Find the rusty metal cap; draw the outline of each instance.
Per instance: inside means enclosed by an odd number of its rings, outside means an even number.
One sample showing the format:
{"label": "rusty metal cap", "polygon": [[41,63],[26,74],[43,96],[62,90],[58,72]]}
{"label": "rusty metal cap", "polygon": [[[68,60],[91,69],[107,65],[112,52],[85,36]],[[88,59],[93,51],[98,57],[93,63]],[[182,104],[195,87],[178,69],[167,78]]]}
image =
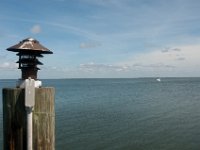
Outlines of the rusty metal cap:
{"label": "rusty metal cap", "polygon": [[6,49],[9,51],[17,52],[28,53],[30,52],[42,54],[53,54],[53,52],[48,49],[40,44],[39,41],[35,40],[37,39],[29,38],[27,38],[21,41],[17,44]]}

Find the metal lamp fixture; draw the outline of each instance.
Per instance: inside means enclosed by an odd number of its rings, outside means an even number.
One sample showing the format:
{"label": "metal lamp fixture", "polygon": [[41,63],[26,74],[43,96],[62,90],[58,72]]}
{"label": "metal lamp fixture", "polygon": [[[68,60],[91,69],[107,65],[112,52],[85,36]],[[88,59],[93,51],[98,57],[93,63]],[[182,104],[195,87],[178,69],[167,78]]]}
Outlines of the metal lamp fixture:
{"label": "metal lamp fixture", "polygon": [[38,59],[39,57],[43,57],[42,53],[43,54],[53,54],[53,52],[48,49],[40,44],[36,39],[31,38],[27,38],[21,41],[17,44],[6,49],[9,51],[16,52],[18,53],[15,55],[19,56],[19,60],[15,63],[18,63],[19,64],[19,68],[17,69],[21,69],[22,74],[21,76],[21,80],[25,80],[26,79],[31,78],[35,80],[37,80],[37,74],[38,70],[41,70],[36,66],[39,65],[44,65]]}

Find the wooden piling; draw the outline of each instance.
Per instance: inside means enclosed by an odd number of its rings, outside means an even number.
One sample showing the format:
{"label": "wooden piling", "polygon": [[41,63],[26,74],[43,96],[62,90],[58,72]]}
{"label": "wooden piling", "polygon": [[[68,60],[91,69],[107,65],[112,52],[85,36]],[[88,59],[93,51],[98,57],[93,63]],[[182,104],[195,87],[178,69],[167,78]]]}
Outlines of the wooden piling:
{"label": "wooden piling", "polygon": [[[3,91],[3,133],[4,139],[3,146],[4,150],[26,150],[26,112],[24,104],[24,89],[18,88],[4,88]],[[54,96],[55,92],[54,88],[41,88],[35,88],[35,104],[33,114],[33,150],[55,150],[55,119],[54,100]]]}

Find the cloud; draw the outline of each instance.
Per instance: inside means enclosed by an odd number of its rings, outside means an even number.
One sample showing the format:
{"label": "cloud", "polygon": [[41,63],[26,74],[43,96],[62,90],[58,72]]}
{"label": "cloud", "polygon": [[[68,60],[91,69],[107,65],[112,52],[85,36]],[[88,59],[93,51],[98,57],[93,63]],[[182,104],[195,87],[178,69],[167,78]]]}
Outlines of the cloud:
{"label": "cloud", "polygon": [[175,68],[175,66],[171,65],[169,65],[161,63],[154,63],[156,64],[142,65],[141,66],[141,67],[154,68]]}
{"label": "cloud", "polygon": [[171,48],[167,47],[162,50],[160,51],[164,53],[176,51],[174,52],[180,52],[182,50],[179,48]]}
{"label": "cloud", "polygon": [[180,52],[182,50],[178,48],[175,48],[171,50],[176,51]]}
{"label": "cloud", "polygon": [[31,30],[31,33],[36,34],[40,33],[41,32],[41,28],[40,25],[35,25],[31,28],[30,32]]}
{"label": "cloud", "polygon": [[175,60],[179,61],[183,61],[187,59],[183,57],[182,57],[180,57]]}
{"label": "cloud", "polygon": [[142,53],[132,56],[127,60],[123,61],[125,62],[120,62],[120,64],[129,64],[127,65],[136,64],[141,64],[140,67],[162,67],[171,66],[175,66],[175,65],[174,61],[181,56],[176,54],[178,53],[174,51],[172,51],[167,49],[167,52],[164,52],[159,50],[155,50],[150,52]]}
{"label": "cloud", "polygon": [[4,59],[7,58],[8,54],[3,54],[5,55],[0,55],[0,59]]}
{"label": "cloud", "polygon": [[118,65],[104,64],[98,64],[91,62],[90,63],[82,64],[80,64],[79,68],[81,71],[92,72],[105,71],[103,72],[110,71],[118,72],[123,71],[127,71],[131,69],[131,67],[126,65],[120,65],[122,66]]}
{"label": "cloud", "polygon": [[102,45],[98,42],[83,42],[81,43],[80,44],[80,48],[95,48],[100,46]]}
{"label": "cloud", "polygon": [[164,49],[160,51],[164,53],[169,52],[169,49],[171,48],[166,47],[168,48],[164,48]]}
{"label": "cloud", "polygon": [[[8,20],[19,22],[23,22],[32,23],[38,22],[38,23],[50,26],[55,27],[55,29],[59,28],[63,30],[63,32],[67,32],[67,33],[69,32],[74,34],[77,35],[85,37],[89,39],[98,39],[101,37],[99,36],[93,32],[92,32],[89,30],[83,29],[83,28],[73,24],[71,25],[70,26],[68,22],[64,23],[63,24],[63,19],[61,20],[57,20],[53,22],[52,21],[44,20],[37,20],[24,18],[18,17],[20,18],[14,17],[8,17],[4,18],[3,16],[3,19]],[[41,26],[39,25],[34,25],[30,30],[31,33],[36,34],[41,32]]]}
{"label": "cloud", "polygon": [[0,64],[0,69],[9,70],[17,69],[18,65],[16,63],[10,62],[2,62],[4,63]]}
{"label": "cloud", "polygon": [[135,64],[125,65],[127,64],[121,65],[105,64],[98,64],[91,62],[90,63],[82,64],[80,64],[79,69],[83,71],[94,72],[101,71],[105,71],[122,72],[126,72],[136,70],[139,68],[141,69],[142,67],[142,69],[149,68],[175,68],[175,66],[171,65],[164,64],[160,63],[151,64],[151,63],[146,65],[144,64]]}
{"label": "cloud", "polygon": [[42,70],[46,70],[47,72],[47,70],[55,72],[67,72],[69,69],[67,67],[53,66],[42,66],[41,68]]}
{"label": "cloud", "polygon": [[139,65],[134,67],[144,72],[145,70],[152,69],[155,73],[158,72],[164,76],[167,74],[170,75],[176,74],[173,76],[182,76],[184,71],[185,72],[189,75],[193,74],[193,72],[196,72],[196,67],[200,67],[200,63],[199,61],[200,57],[200,53],[199,48],[200,50],[200,45],[196,44],[198,45],[179,45],[174,47],[179,47],[177,48],[165,48],[164,51],[158,49],[150,52],[142,53],[136,55],[130,56],[130,58],[126,60],[119,62],[118,65],[122,65],[125,64],[128,66],[135,65],[133,64],[137,64]]}

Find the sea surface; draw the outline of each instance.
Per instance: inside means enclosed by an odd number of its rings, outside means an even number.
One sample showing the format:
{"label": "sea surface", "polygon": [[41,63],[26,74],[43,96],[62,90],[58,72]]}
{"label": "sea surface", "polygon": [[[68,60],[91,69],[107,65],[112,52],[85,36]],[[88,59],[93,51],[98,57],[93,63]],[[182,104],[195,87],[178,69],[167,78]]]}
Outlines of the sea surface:
{"label": "sea surface", "polygon": [[[48,80],[42,80],[44,86],[53,86],[56,90],[55,104],[56,116],[56,150],[200,150],[200,78],[162,78],[160,83],[154,78],[138,78],[136,79],[70,79]],[[3,124],[2,113],[2,92],[0,92],[0,149],[2,149],[3,134],[2,129]],[[15,87],[15,80],[0,80],[0,88],[7,87]]]}

